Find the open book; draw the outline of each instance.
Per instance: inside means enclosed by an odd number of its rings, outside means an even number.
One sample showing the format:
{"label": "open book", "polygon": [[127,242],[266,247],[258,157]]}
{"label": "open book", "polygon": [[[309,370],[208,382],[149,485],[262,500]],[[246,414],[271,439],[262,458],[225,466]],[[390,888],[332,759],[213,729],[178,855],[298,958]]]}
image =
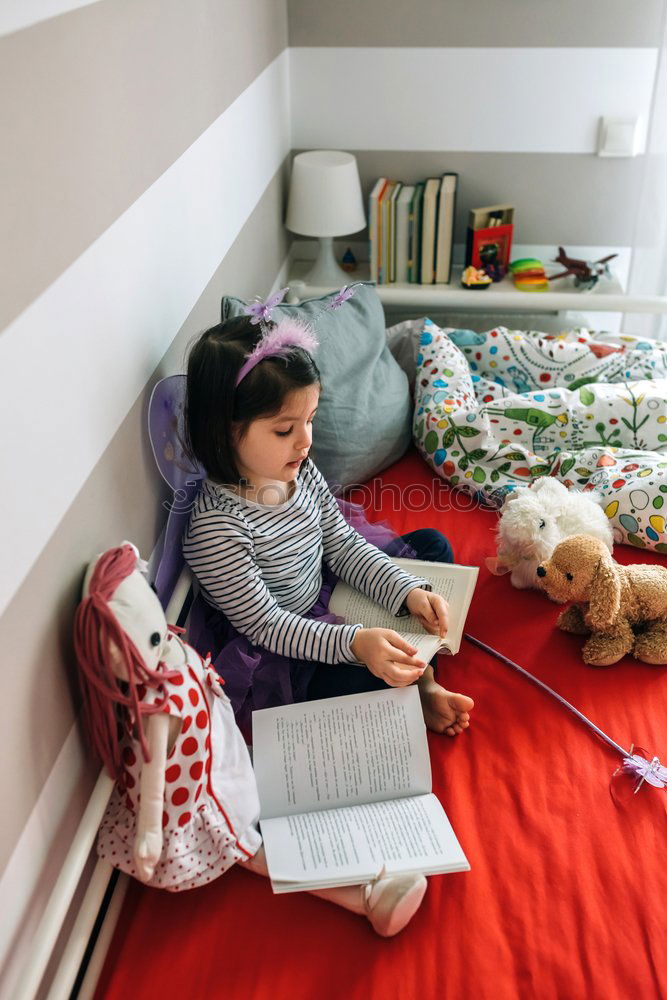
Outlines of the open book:
{"label": "open book", "polygon": [[418,688],[412,686],[268,709],[253,713],[253,758],[261,807],[260,823],[273,891],[279,893],[362,883],[376,877],[384,866],[388,873],[419,871],[428,874],[467,871],[470,867],[439,801],[432,793],[431,768]]}
{"label": "open book", "polygon": [[449,628],[444,639],[428,634],[413,616],[399,619],[355,589],[340,581],[335,587],[329,603],[329,610],[349,623],[361,623],[366,627],[380,627],[392,629],[416,647],[420,656],[428,662],[438,651],[455,654],[459,651],[464,626],[478,575],[477,567],[398,558],[391,560],[414,576],[428,580],[434,592],[441,594],[449,602]]}

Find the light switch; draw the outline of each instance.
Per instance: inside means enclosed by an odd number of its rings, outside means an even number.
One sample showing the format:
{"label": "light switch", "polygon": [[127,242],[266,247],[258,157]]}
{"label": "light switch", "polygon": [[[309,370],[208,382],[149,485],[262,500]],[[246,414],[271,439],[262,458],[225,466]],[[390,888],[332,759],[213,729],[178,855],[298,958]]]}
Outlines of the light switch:
{"label": "light switch", "polygon": [[632,157],[638,154],[639,118],[623,118],[601,117],[599,126],[598,147],[598,155],[602,157]]}

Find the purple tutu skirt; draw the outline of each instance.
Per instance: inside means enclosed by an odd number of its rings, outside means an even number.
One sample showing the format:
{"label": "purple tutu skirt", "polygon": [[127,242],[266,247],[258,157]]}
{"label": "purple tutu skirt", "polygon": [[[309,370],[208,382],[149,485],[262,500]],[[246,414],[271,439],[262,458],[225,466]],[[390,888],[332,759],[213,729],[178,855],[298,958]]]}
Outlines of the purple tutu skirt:
{"label": "purple tutu skirt", "polygon": [[[191,609],[187,640],[203,655],[211,654],[213,665],[224,681],[226,693],[232,704],[238,725],[247,741],[251,739],[252,711],[307,700],[308,687],[316,667],[316,662],[289,658],[255,645],[231,625],[223,613],[210,605],[198,593]],[[337,499],[345,519],[368,541],[383,551],[390,549],[392,556],[411,558],[416,554],[387,524],[370,524],[360,506]],[[343,620],[328,611],[329,600],[338,577],[323,563],[323,584],[316,602],[302,617],[340,625]]]}

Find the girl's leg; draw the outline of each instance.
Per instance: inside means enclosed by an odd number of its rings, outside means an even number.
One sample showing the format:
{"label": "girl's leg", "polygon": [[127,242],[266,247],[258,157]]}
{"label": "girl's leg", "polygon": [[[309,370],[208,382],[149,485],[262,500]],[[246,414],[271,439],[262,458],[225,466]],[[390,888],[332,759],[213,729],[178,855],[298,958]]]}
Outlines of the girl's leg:
{"label": "girl's leg", "polygon": [[402,543],[407,543],[415,552],[417,558],[425,561],[451,563],[455,560],[450,542],[442,533],[434,529],[427,528],[408,532],[390,544],[386,549],[387,554],[392,555],[399,550]]}
{"label": "girl's leg", "polygon": [[[362,885],[340,887],[318,890],[310,890],[312,894],[360,915],[365,915],[379,935],[387,937],[395,935],[406,926],[420,905],[427,886],[425,876],[412,873],[398,876],[381,876],[369,883]],[[268,877],[268,869],[264,850],[261,846],[256,855],[246,862],[241,862],[242,866],[259,875]]]}
{"label": "girl's leg", "polygon": [[363,666],[340,664],[335,665],[318,663],[308,686],[308,700],[315,700],[386,689],[387,685]]}

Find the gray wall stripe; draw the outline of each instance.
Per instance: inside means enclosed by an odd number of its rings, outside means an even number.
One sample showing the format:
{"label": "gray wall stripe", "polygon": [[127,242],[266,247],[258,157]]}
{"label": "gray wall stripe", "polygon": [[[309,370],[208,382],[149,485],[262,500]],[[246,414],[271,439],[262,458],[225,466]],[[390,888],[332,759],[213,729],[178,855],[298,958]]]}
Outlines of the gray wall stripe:
{"label": "gray wall stripe", "polygon": [[[334,3],[315,3],[311,0],[288,0],[290,46],[365,46],[522,47],[527,46],[636,47],[657,45],[663,0],[647,0],[633,4],[623,0],[559,0],[537,0],[505,0],[501,3],[487,0],[421,0],[391,4],[381,0],[338,0]],[[567,67],[563,66],[563,86],[567,78]],[[471,73],[478,72],[481,67],[470,65]],[[418,58],[414,69],[418,73]]]}
{"label": "gray wall stripe", "polygon": [[0,157],[0,190],[12,193],[6,201],[2,230],[11,236],[0,241],[0,329],[5,327],[144,192],[287,46],[286,6],[273,0],[237,0],[223,4],[210,0],[133,0],[132,4],[105,0],[0,39],[0,131],[6,156]]}

